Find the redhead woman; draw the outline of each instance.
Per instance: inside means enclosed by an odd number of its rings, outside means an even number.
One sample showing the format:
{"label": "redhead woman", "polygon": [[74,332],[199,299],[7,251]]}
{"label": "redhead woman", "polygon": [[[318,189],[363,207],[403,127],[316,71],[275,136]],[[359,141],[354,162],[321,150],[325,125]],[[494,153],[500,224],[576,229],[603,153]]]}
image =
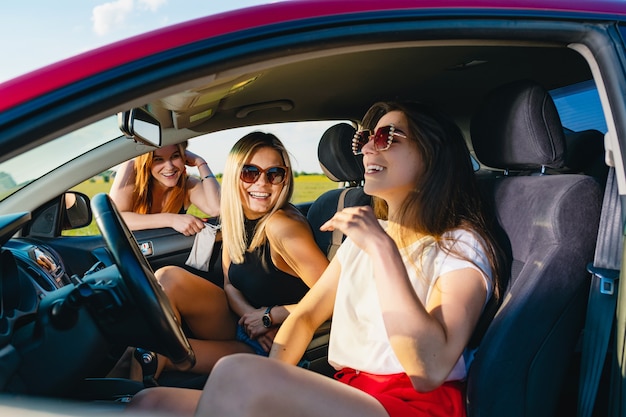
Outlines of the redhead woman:
{"label": "redhead woman", "polygon": [[[306,217],[290,204],[294,183],[289,155],[280,140],[272,134],[253,132],[240,139],[230,151],[224,171],[221,205],[221,214],[223,253],[224,289],[179,267],[165,267],[156,271],[156,276],[168,296],[178,318],[185,322],[193,334],[191,341],[197,359],[193,371],[199,373],[209,373],[218,359],[228,354],[243,352],[267,356],[277,331],[294,306],[315,283],[328,264],[327,258],[318,247]],[[171,367],[163,357],[158,365]]]}
{"label": "redhead woman", "polygon": [[[170,227],[187,236],[196,234],[205,227],[202,219],[185,213],[192,203],[201,211],[210,216],[219,216],[220,186],[204,159],[186,149],[186,143],[181,144],[165,146],[126,162],[119,168],[111,189],[110,195],[128,226],[131,230]],[[201,180],[187,175],[186,166],[197,167]]]}

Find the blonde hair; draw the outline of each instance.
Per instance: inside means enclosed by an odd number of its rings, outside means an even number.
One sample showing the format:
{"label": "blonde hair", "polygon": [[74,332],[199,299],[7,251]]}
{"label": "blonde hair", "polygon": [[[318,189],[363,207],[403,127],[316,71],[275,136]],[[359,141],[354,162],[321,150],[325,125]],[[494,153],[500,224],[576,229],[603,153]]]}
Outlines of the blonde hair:
{"label": "blonde hair", "polygon": [[[150,152],[137,157],[134,163],[135,179],[133,195],[133,212],[141,214],[147,214],[151,212],[153,201],[152,191],[154,186],[154,179],[151,172],[154,158],[154,152]],[[188,193],[187,178],[187,173],[183,172],[173,190],[169,193],[161,211],[165,213],[179,213],[182,207],[186,206]],[[177,145],[182,158],[185,158],[186,141]]]}
{"label": "blonde hair", "polygon": [[[291,199],[293,192],[293,172],[288,152],[282,143],[275,135],[258,131],[247,134],[235,143],[228,155],[222,180],[221,207],[221,217],[223,244],[229,255],[231,262],[238,264],[243,263],[246,250],[252,250],[264,244],[267,238],[265,230],[267,220],[272,214],[286,206]],[[245,219],[240,190],[240,174],[244,165],[261,148],[270,148],[276,151],[281,155],[284,166],[288,168],[287,177],[274,207],[267,213],[260,218],[250,243],[247,239],[244,224]]]}

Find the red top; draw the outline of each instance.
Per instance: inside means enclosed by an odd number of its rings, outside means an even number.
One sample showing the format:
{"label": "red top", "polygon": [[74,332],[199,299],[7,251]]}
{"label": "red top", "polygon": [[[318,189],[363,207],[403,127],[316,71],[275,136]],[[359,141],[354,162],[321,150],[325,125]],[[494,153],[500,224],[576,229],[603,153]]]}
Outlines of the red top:
{"label": "red top", "polygon": [[305,19],[353,13],[410,9],[417,10],[423,9],[449,11],[454,8],[459,11],[477,9],[508,12],[559,13],[590,15],[595,17],[618,18],[626,16],[626,2],[622,0],[418,0],[384,0],[335,1],[323,0],[292,0],[282,2],[256,6],[209,16],[164,28],[126,39],[58,62],[0,84],[0,112],[25,101],[106,70],[157,53],[197,41],[230,33],[271,24]]}

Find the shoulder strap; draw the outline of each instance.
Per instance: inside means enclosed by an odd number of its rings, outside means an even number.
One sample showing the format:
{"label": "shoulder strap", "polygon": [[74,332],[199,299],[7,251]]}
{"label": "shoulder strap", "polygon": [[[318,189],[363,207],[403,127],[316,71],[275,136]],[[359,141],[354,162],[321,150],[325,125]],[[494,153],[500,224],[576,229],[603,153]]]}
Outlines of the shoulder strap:
{"label": "shoulder strap", "polygon": [[619,278],[623,243],[621,229],[621,208],[614,169],[611,167],[608,175],[603,202],[594,260],[587,268],[592,275],[585,325],[583,332],[583,339],[578,401],[578,417],[588,417],[592,415],[599,383],[614,322],[618,286],[616,282]]}
{"label": "shoulder strap", "polygon": [[[327,253],[327,257],[329,261],[335,256],[336,252],[341,244],[343,240],[343,233],[339,229],[335,229],[332,233],[332,237],[330,246]],[[343,210],[345,206],[345,197],[347,193],[352,188],[345,188],[340,194],[338,200],[337,208],[336,212]]]}

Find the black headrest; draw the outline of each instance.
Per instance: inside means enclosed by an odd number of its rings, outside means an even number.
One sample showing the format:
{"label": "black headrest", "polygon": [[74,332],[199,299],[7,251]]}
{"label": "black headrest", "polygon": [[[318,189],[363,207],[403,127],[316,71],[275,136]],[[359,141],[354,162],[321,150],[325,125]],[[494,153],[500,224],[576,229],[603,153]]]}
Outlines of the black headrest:
{"label": "black headrest", "polygon": [[352,140],[355,132],[355,128],[346,123],[340,123],[327,129],[320,140],[318,147],[318,157],[322,170],[332,181],[339,182],[359,182],[363,180],[364,174],[362,155],[355,156],[352,151]]}
{"label": "black headrest", "polygon": [[561,121],[551,96],[543,87],[531,81],[523,80],[502,86],[489,93],[473,118],[470,128],[473,147],[480,162],[490,167],[502,169],[529,170],[545,167],[552,168],[559,168],[563,165],[565,150],[565,141]]}
{"label": "black headrest", "polygon": [[578,131],[564,130],[567,149],[567,154],[565,160],[565,166],[576,172],[586,172],[590,165],[599,160],[604,161],[604,137],[603,133],[597,130],[590,130]]}

